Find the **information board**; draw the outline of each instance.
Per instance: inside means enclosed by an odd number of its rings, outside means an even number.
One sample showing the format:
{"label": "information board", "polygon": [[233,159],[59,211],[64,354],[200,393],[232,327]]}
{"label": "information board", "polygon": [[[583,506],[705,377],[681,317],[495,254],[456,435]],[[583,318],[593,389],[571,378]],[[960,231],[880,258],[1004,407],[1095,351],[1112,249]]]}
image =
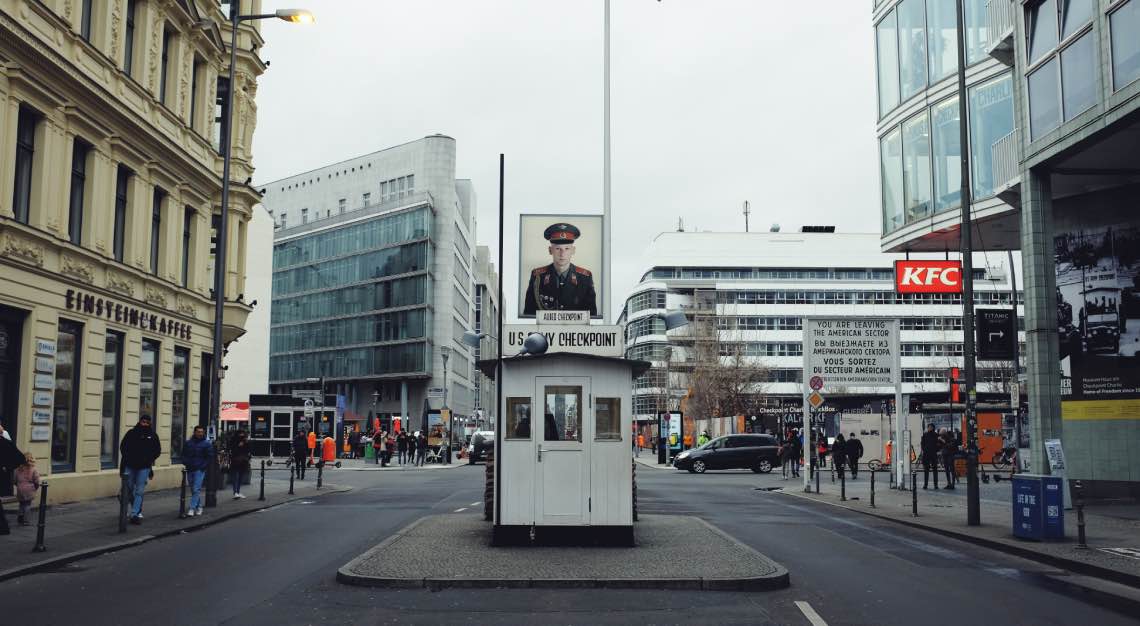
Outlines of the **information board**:
{"label": "information board", "polygon": [[897,319],[839,317],[835,318],[806,318],[803,327],[804,377],[809,380],[819,376],[824,390],[842,386],[871,386],[880,387],[897,385],[899,377],[899,323]]}

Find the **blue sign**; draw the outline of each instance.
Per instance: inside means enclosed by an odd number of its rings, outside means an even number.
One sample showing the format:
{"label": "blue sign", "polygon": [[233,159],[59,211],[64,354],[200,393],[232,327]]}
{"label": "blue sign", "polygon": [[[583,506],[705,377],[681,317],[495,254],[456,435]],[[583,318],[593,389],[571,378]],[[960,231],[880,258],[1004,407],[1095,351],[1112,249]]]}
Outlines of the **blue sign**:
{"label": "blue sign", "polygon": [[1044,539],[1064,540],[1064,518],[1063,481],[1060,476],[1042,476],[1043,489]]}
{"label": "blue sign", "polygon": [[1042,513],[1041,481],[1037,476],[1032,477],[1025,475],[1014,475],[1012,482],[1012,528],[1014,536],[1021,538],[1039,541],[1043,539],[1044,529],[1044,521]]}

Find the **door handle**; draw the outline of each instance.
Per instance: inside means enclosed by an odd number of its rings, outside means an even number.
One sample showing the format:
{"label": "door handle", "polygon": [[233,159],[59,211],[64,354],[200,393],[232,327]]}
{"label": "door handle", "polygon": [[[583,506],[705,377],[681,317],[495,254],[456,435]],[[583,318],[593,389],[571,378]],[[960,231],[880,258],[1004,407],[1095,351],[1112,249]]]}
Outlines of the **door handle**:
{"label": "door handle", "polygon": [[541,463],[542,461],[542,455],[543,449],[541,445],[539,445],[537,451],[537,462]]}

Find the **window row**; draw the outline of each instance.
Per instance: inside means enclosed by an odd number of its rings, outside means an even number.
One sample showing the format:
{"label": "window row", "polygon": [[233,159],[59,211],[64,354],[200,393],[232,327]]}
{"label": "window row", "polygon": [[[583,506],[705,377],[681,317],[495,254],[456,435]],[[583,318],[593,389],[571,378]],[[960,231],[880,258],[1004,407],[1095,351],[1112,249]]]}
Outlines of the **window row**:
{"label": "window row", "polygon": [[423,242],[369,252],[350,257],[301,266],[274,273],[272,292],[276,298],[299,292],[336,287],[400,274],[426,270],[430,256],[429,243]]}
{"label": "window row", "polygon": [[627,311],[629,315],[643,310],[652,309],[665,309],[666,305],[666,292],[659,290],[652,290],[636,294],[630,298],[627,304]]}
{"label": "window row", "polygon": [[[548,386],[544,388],[545,409],[542,430],[532,425],[531,397],[510,397],[506,399],[507,411],[505,428],[507,440],[529,440],[533,437],[541,436],[543,441],[582,441],[582,387]],[[618,441],[622,440],[621,419],[621,399],[597,397],[594,401],[594,441]]]}
{"label": "window row", "polygon": [[[902,369],[902,383],[937,383],[948,386],[948,371],[944,368],[918,369]],[[978,383],[999,384],[1008,381],[1013,374],[1012,368],[1008,369],[996,368],[979,368],[975,370]]]}
{"label": "window row", "polygon": [[666,344],[660,343],[643,343],[630,348],[626,352],[626,358],[633,360],[654,361],[664,361],[669,348]]}
{"label": "window row", "polygon": [[[782,291],[741,290],[739,291],[718,291],[718,305],[749,304],[895,304],[918,305],[936,304],[949,305],[960,305],[962,301],[961,294],[902,294],[891,291]],[[975,305],[1010,305],[1010,294],[1006,292],[983,291],[974,293]],[[1018,293],[1018,304],[1023,303],[1023,294]]]}
{"label": "window row", "polygon": [[[958,97],[952,96],[905,120],[880,138],[883,233],[888,234],[908,225],[961,205],[961,159]],[[971,195],[973,201],[992,197],[1006,181],[996,179],[994,168],[999,141],[1015,131],[1011,77],[1008,73],[968,89],[968,132],[971,167]]]}
{"label": "window row", "polygon": [[[954,0],[903,0],[876,25],[876,52],[879,112],[880,119],[928,86],[955,73],[957,69],[958,38],[955,5]],[[985,59],[989,36],[986,15],[987,0],[965,0],[966,64],[971,65]]]}
{"label": "window row", "polygon": [[663,320],[657,317],[647,317],[638,319],[628,323],[625,330],[626,334],[626,341],[629,342],[639,337],[649,335],[661,335],[665,334],[665,325]]}
{"label": "window row", "polygon": [[425,207],[335,229],[274,245],[273,267],[278,269],[350,254],[361,251],[428,237],[431,231],[432,222],[429,209]]}
{"label": "window row", "polygon": [[893,280],[893,270],[889,268],[831,268],[799,269],[795,268],[779,269],[755,268],[716,268],[698,269],[665,267],[654,269],[644,275],[641,280],[658,279],[693,279],[778,280]]}
{"label": "window row", "polygon": [[409,175],[388,180],[380,183],[380,202],[384,203],[411,196],[414,192],[414,175]]}
{"label": "window row", "polygon": [[412,310],[284,326],[279,326],[271,328],[270,353],[275,355],[280,353],[340,346],[375,343],[425,337],[427,309]]}
{"label": "window row", "polygon": [[1095,72],[1099,68],[1096,36],[1092,29],[1092,20],[1096,12],[1096,0],[1039,0],[1025,8],[1027,75],[1029,102],[1031,139],[1039,138],[1097,103],[1099,85]]}
{"label": "window row", "polygon": [[389,308],[428,304],[428,276],[419,276],[385,281],[294,297],[273,300],[271,322],[275,325],[346,315],[360,314]]}
{"label": "window row", "polygon": [[412,344],[360,348],[271,356],[269,378],[273,381],[303,380],[308,377],[324,376],[332,378],[427,372],[426,343],[417,342]]}

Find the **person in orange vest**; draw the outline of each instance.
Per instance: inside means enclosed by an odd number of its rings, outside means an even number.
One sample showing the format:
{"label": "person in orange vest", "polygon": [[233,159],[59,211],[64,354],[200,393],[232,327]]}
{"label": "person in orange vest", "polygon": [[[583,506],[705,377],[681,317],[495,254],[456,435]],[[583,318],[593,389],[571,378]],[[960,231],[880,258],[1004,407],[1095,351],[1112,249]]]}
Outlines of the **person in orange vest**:
{"label": "person in orange vest", "polygon": [[321,458],[322,462],[329,463],[335,462],[337,458],[335,440],[327,434],[322,441],[322,449]]}
{"label": "person in orange vest", "polygon": [[310,467],[313,464],[317,442],[317,436],[314,430],[310,430],[308,434],[308,438],[307,443],[309,451],[309,463]]}

